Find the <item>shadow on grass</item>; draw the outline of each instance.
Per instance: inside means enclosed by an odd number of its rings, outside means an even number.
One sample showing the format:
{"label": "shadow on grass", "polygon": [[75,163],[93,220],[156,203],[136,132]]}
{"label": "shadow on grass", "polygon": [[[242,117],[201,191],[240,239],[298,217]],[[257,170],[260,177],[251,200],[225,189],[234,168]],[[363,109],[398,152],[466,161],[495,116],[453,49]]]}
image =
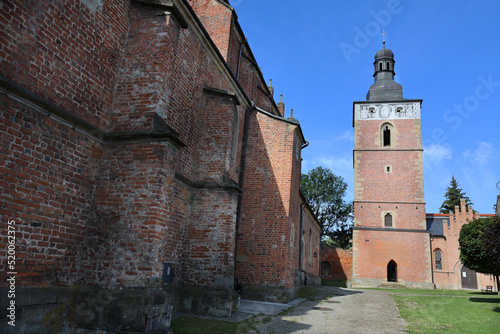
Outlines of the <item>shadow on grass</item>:
{"label": "shadow on grass", "polygon": [[472,297],[474,298],[469,298],[470,301],[474,302],[489,303],[493,303],[500,304],[500,298],[476,298]]}
{"label": "shadow on grass", "polygon": [[495,312],[496,312],[500,313],[500,307],[496,307],[492,310]]}
{"label": "shadow on grass", "polygon": [[467,294],[474,295],[491,296],[495,296],[495,295],[500,297],[497,293],[498,292],[488,293],[482,292],[476,291],[478,292],[470,292]]}

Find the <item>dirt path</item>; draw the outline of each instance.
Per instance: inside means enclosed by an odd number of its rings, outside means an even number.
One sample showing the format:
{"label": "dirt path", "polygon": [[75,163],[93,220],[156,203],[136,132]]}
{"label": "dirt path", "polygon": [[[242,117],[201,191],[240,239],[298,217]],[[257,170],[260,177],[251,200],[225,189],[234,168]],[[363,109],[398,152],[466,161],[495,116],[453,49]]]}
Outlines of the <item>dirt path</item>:
{"label": "dirt path", "polygon": [[404,322],[392,298],[386,292],[370,290],[359,290],[329,287],[320,287],[321,294],[315,297],[314,301],[306,301],[297,306],[271,318],[267,318],[268,323],[261,323],[257,328],[259,333],[272,334],[305,333],[309,334],[318,333],[324,334],[337,333],[362,333],[379,334],[406,333]]}

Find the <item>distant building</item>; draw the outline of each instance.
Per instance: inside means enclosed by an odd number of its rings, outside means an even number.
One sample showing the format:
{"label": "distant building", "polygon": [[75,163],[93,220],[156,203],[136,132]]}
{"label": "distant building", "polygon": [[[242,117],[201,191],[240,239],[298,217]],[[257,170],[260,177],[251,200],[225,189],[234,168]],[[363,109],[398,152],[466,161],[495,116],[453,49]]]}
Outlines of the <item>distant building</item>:
{"label": "distant building", "polygon": [[471,206],[467,207],[463,199],[460,206],[455,206],[455,213],[445,214],[434,214],[430,213],[426,215],[427,228],[430,232],[431,238],[433,274],[433,280],[437,289],[479,289],[484,288],[488,285],[494,286],[494,280],[492,275],[486,275],[478,273],[463,266],[459,259],[460,253],[458,239],[462,226],[473,220],[495,216],[492,214],[481,214],[474,212]]}
{"label": "distant building", "polygon": [[430,236],[426,229],[421,128],[421,100],[403,99],[402,87],[394,81],[395,63],[393,51],[385,48],[385,41],[384,47],[376,53],[374,65],[374,83],[367,92],[366,101],[353,102],[353,124],[355,131],[354,166],[355,181],[353,243],[353,267],[352,286],[357,287],[386,285],[428,288],[433,288],[430,248]]}
{"label": "distant building", "polygon": [[[455,208],[455,214],[426,214],[424,192],[421,129],[421,100],[403,99],[401,86],[394,81],[394,56],[392,50],[386,49],[384,41],[384,47],[376,53],[374,65],[374,83],[369,89],[366,101],[354,102],[353,125],[355,129],[354,165],[355,185],[353,242],[353,261],[352,287],[376,287],[381,286],[456,289],[480,289],[494,284],[492,276],[479,274],[463,266],[460,261],[458,238],[461,227],[469,221],[494,215],[480,215],[465,207],[465,201]],[[321,265],[327,267],[333,265],[331,261]],[[331,276],[338,274],[330,271]]]}

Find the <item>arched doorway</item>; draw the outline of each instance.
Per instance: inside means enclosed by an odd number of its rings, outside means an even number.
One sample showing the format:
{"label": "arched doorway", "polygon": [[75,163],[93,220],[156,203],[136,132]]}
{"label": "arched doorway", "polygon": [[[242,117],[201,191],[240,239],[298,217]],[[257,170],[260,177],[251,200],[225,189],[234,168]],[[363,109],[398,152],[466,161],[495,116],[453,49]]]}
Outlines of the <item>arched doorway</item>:
{"label": "arched doorway", "polygon": [[327,261],[323,261],[321,264],[321,274],[324,276],[330,276],[331,274],[331,267],[329,262]]}
{"label": "arched doorway", "polygon": [[388,263],[387,268],[387,281],[390,282],[397,282],[397,265],[395,261],[393,260],[392,260]]}
{"label": "arched doorway", "polygon": [[461,270],[461,278],[462,288],[465,289],[477,289],[477,277],[476,272],[464,266],[463,266]]}

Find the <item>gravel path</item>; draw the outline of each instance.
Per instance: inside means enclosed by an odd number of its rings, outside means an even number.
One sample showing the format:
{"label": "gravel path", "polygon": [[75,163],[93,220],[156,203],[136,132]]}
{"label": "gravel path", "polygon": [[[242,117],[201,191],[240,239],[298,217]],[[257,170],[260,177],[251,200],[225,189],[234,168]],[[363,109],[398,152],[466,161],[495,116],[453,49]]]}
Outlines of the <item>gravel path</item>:
{"label": "gravel path", "polygon": [[306,301],[295,307],[285,311],[280,315],[272,317],[270,322],[260,324],[257,328],[259,333],[272,334],[305,333],[309,334],[360,333],[379,334],[406,333],[404,322],[392,298],[386,292],[371,290],[360,290],[329,287],[319,287],[322,294],[314,297],[314,301]]}

